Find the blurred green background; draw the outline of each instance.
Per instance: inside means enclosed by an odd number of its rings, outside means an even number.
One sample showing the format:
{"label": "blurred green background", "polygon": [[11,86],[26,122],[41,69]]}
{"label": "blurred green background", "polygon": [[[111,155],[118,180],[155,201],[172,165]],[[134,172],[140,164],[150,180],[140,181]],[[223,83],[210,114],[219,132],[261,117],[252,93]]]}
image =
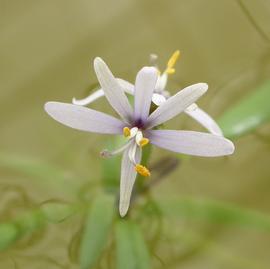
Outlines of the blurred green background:
{"label": "blurred green background", "polygon": [[[0,221],[7,226],[0,226],[0,249],[0,268],[52,269],[57,268],[82,268],[81,242],[88,222],[83,204],[90,205],[102,190],[101,181],[104,176],[104,161],[98,156],[110,137],[75,131],[58,124],[46,115],[42,107],[46,101],[71,102],[72,97],[82,98],[88,95],[96,80],[92,65],[93,57],[100,56],[108,63],[115,75],[133,82],[137,71],[143,66],[149,64],[149,54],[154,53],[159,54],[159,64],[164,67],[170,55],[178,48],[181,52],[181,58],[176,67],[176,72],[169,81],[169,88],[172,93],[190,84],[204,82],[209,84],[208,93],[197,103],[216,119],[222,119],[224,113],[232,113],[226,121],[226,133],[230,134],[230,122],[235,123],[234,107],[245,98],[251,94],[251,100],[258,99],[257,103],[245,105],[244,114],[261,112],[262,120],[249,132],[235,136],[230,135],[236,146],[235,154],[226,158],[187,158],[157,149],[152,152],[150,163],[154,163],[165,157],[179,160],[177,168],[163,178],[150,193],[143,195],[130,211],[131,228],[121,226],[130,223],[116,221],[116,232],[109,231],[109,239],[93,266],[84,268],[181,268],[189,269],[236,268],[268,269],[270,265],[270,223],[268,215],[270,210],[270,140],[269,107],[262,100],[270,100],[270,44],[270,1],[264,0],[200,0],[148,1],[122,0],[118,1],[66,0],[32,0],[18,1],[0,0],[0,213]],[[141,213],[140,208],[169,198],[177,199],[185,197],[183,209],[170,209],[168,214]],[[131,231],[135,233],[139,228],[142,237],[136,247],[142,251],[129,259],[130,266],[121,266],[121,257],[131,254],[120,242]],[[187,116],[181,115],[168,123],[172,128],[181,129],[204,130]],[[101,99],[92,106],[106,112],[113,113],[105,99]],[[38,214],[44,204],[49,206],[49,217],[44,221]],[[65,210],[75,203],[78,213],[66,219]],[[252,96],[259,90],[262,84],[265,90],[259,99]],[[134,257],[140,260],[137,265],[131,264]],[[16,230],[19,224],[22,235],[18,236]]]}

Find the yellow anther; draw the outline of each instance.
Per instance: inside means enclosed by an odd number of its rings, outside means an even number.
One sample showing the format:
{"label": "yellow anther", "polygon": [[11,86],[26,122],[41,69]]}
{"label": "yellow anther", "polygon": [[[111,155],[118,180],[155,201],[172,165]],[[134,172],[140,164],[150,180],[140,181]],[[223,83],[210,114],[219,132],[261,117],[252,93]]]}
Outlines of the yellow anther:
{"label": "yellow anther", "polygon": [[178,50],[174,52],[170,58],[167,64],[167,68],[170,69],[174,67],[176,62],[178,59],[180,55],[180,51]]}
{"label": "yellow anther", "polygon": [[145,177],[149,177],[151,174],[149,170],[144,166],[140,164],[136,164],[135,168],[136,172]]}
{"label": "yellow anther", "polygon": [[130,128],[126,127],[124,127],[123,130],[123,134],[125,137],[129,137],[131,134],[131,132]]}
{"label": "yellow anther", "polygon": [[147,138],[142,138],[139,143],[141,147],[142,147],[146,146],[149,142],[149,139]]}
{"label": "yellow anther", "polygon": [[173,68],[168,68],[167,67],[166,72],[168,75],[173,74],[175,73],[175,69]]}

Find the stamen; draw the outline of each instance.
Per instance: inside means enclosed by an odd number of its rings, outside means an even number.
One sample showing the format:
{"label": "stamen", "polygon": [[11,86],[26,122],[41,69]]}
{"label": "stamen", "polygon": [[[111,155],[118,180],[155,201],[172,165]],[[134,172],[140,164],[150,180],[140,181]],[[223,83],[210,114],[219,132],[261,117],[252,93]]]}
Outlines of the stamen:
{"label": "stamen", "polygon": [[151,174],[149,170],[144,166],[140,164],[136,164],[135,167],[136,172],[145,177],[149,177]]}
{"label": "stamen", "polygon": [[157,67],[157,62],[158,56],[155,54],[150,54],[149,60],[151,65]]}
{"label": "stamen", "polygon": [[167,64],[167,70],[166,68],[165,73],[170,74],[174,74],[175,72],[174,65],[175,67],[176,62],[180,56],[180,52],[178,49],[177,52],[176,50],[170,58]]}
{"label": "stamen", "polygon": [[167,74],[170,75],[175,73],[175,69],[173,68],[167,68],[166,71]]}
{"label": "stamen", "polygon": [[109,158],[113,156],[117,155],[121,153],[130,145],[132,141],[128,141],[128,142],[118,149],[114,150],[115,151],[110,151],[106,149],[104,149],[104,150],[100,152],[101,157],[105,158]]}
{"label": "stamen", "polygon": [[136,135],[136,142],[138,146],[140,146],[140,142],[143,138],[143,135],[141,131],[138,131]]}
{"label": "stamen", "polygon": [[129,158],[131,162],[135,165],[136,165],[136,161],[135,158],[137,147],[136,143],[134,143],[132,147],[130,149],[128,155],[129,153]]}
{"label": "stamen", "polygon": [[173,68],[180,55],[180,51],[178,50],[173,53],[173,54],[170,58],[167,64],[168,69],[169,68]]}
{"label": "stamen", "polygon": [[130,137],[131,133],[130,128],[126,127],[123,128],[123,133],[124,137]]}
{"label": "stamen", "polygon": [[139,143],[141,147],[142,147],[146,146],[149,142],[149,139],[147,138],[142,138]]}

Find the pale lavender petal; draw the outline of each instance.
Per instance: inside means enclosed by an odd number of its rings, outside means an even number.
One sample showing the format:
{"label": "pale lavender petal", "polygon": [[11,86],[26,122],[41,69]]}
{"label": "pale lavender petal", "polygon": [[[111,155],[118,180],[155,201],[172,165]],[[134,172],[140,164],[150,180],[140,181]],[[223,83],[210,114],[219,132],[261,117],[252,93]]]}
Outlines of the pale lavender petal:
{"label": "pale lavender petal", "polygon": [[95,101],[101,97],[104,96],[104,91],[102,89],[98,89],[98,90],[92,93],[87,97],[83,99],[78,99],[74,98],[72,99],[72,103],[76,105],[85,106]]}
{"label": "pale lavender petal", "polygon": [[71,104],[56,102],[49,102],[44,105],[45,110],[52,118],[61,123],[69,127],[80,130],[85,131],[98,133],[109,134],[121,134],[124,126],[127,126],[123,122],[115,118],[104,113],[81,106]]}
{"label": "pale lavender petal", "polygon": [[166,101],[166,99],[163,95],[156,93],[154,93],[152,97],[152,101],[155,105],[159,106]]}
{"label": "pale lavender petal", "polygon": [[151,128],[158,125],[163,123],[169,120],[186,109],[189,106],[193,103],[202,95],[207,91],[208,87],[209,86],[205,83],[199,83],[187,87],[180,91],[178,93],[173,96],[169,98],[156,109],[149,117],[147,121],[147,128]]}
{"label": "pale lavender petal", "polygon": [[148,130],[145,134],[149,139],[151,143],[159,147],[172,151],[190,155],[210,157],[223,156],[232,154],[234,151],[234,147],[233,143],[229,140],[221,136],[205,133],[190,131],[163,130]]}
{"label": "pale lavender petal", "polygon": [[134,85],[131,83],[125,80],[118,78],[117,79],[117,80],[120,85],[125,92],[129,94],[134,95]]}
{"label": "pale lavender petal", "polygon": [[137,163],[140,163],[141,157],[141,148],[137,146],[136,147],[136,143],[132,143],[129,148],[126,149],[124,153],[122,158],[121,171],[120,193],[120,197],[119,210],[121,216],[123,217],[125,216],[127,212],[129,207],[132,190],[134,185],[137,173],[135,170],[134,165],[131,161],[129,157],[129,152],[135,145],[136,149],[135,159]]}
{"label": "pale lavender petal", "polygon": [[198,122],[203,126],[210,132],[217,135],[223,136],[222,130],[220,128],[213,118],[208,114],[204,111],[198,107],[194,108],[196,109],[186,109],[185,112],[187,114],[197,121]]}
{"label": "pale lavender petal", "polygon": [[101,58],[97,57],[94,61],[94,68],[101,87],[103,90],[107,99],[111,105],[120,116],[127,122],[131,122],[133,114],[133,111],[131,106],[124,92],[124,91],[111,72],[108,67],[105,63]]}
{"label": "pale lavender petal", "polygon": [[[85,106],[90,104],[100,98],[104,96],[105,94],[102,88],[99,89],[92,93],[88,96],[86,98],[80,99],[73,98],[72,101],[73,104],[78,105]],[[134,85],[127,81],[119,78],[116,78],[117,82],[118,82],[125,92],[133,95],[134,93]]]}
{"label": "pale lavender petal", "polygon": [[168,75],[165,71],[160,77],[159,75],[157,82],[155,86],[155,92],[159,93],[163,93],[161,92],[164,91],[166,87],[168,78]]}
{"label": "pale lavender petal", "polygon": [[149,113],[152,97],[158,76],[158,74],[156,68],[152,67],[143,67],[138,73],[136,78],[135,85],[135,91],[134,112],[134,116],[135,120],[140,120],[144,122],[147,120]]}

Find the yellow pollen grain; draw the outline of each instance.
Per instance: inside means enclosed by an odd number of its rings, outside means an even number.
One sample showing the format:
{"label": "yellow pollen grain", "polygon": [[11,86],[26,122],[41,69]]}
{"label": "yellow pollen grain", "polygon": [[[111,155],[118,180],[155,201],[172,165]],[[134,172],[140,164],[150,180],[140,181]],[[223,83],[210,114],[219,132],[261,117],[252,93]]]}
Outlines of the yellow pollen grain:
{"label": "yellow pollen grain", "polygon": [[142,147],[146,146],[149,142],[149,139],[147,138],[142,138],[139,143],[141,147]]}
{"label": "yellow pollen grain", "polygon": [[168,61],[167,66],[168,69],[171,69],[175,66],[176,62],[180,56],[180,51],[178,50],[176,50],[172,55]]}
{"label": "yellow pollen grain", "polygon": [[149,170],[144,166],[140,164],[136,164],[135,168],[136,172],[145,177],[149,177],[151,174]]}
{"label": "yellow pollen grain", "polygon": [[131,134],[131,132],[129,128],[128,127],[124,127],[123,129],[123,133],[124,137],[129,137]]}

